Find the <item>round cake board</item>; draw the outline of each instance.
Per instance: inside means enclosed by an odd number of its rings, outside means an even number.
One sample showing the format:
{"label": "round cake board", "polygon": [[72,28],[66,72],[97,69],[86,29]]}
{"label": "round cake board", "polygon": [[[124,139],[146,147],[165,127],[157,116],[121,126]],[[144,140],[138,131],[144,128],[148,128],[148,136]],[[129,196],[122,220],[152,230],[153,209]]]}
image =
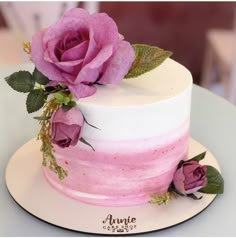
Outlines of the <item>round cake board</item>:
{"label": "round cake board", "polygon": [[[67,197],[59,193],[49,185],[44,177],[42,170],[42,156],[40,150],[40,142],[35,139],[28,142],[15,152],[8,164],[6,171],[6,184],[10,194],[19,205],[31,214],[51,224],[65,228],[86,233],[115,235],[144,233],[146,232],[155,231],[176,225],[188,220],[203,211],[214,199],[216,195],[203,194],[203,198],[197,201],[184,197],[173,198],[169,204],[160,206],[156,205],[148,204],[138,206],[126,207],[105,207],[86,204]],[[220,170],[219,166],[214,156],[202,145],[191,138],[189,149],[189,158],[207,150],[206,158],[201,163],[211,165]]]}

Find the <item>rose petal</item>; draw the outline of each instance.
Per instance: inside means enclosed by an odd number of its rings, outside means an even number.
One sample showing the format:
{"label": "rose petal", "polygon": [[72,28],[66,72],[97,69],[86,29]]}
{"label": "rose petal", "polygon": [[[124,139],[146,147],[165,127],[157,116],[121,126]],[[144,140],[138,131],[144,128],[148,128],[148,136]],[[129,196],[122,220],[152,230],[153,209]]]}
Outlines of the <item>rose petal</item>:
{"label": "rose petal", "polygon": [[58,109],[58,110],[54,115],[52,118],[52,122],[55,123],[63,123],[67,125],[74,125],[72,124],[78,125],[82,127],[84,122],[83,116],[81,112],[78,107],[74,107],[67,111],[65,112],[62,108]]}
{"label": "rose petal", "polygon": [[45,50],[45,55],[44,59],[51,63],[57,62],[60,61],[60,55],[58,59],[58,57],[55,53],[55,49],[57,44],[59,43],[57,42],[61,39],[60,38],[56,38],[48,42],[46,52]]}
{"label": "rose petal", "polygon": [[88,51],[85,57],[84,65],[89,63],[96,55],[99,49],[103,48],[107,45],[112,45],[113,47],[113,53],[118,47],[118,46],[120,39],[119,34],[116,23],[107,14],[103,13],[96,13],[92,15],[91,16],[90,20],[89,37],[89,44]]}
{"label": "rose petal", "polygon": [[[61,72],[62,77],[67,80],[66,81],[65,85],[68,87],[69,87],[69,85],[75,86],[73,85],[75,85],[74,82],[76,76],[69,73],[63,72]],[[80,66],[75,66],[78,67]]]}
{"label": "rose petal", "polygon": [[194,170],[200,166],[200,164],[196,161],[192,161],[188,162],[185,162],[183,166],[184,174],[188,174],[193,172]]}
{"label": "rose petal", "polygon": [[[59,127],[60,133],[60,137],[59,136],[55,139],[59,141],[59,140],[67,139],[67,138],[71,139],[71,141],[70,145],[76,145],[80,137],[82,128],[78,125],[69,125],[69,126],[62,123],[57,123],[57,127]],[[61,137],[61,139],[59,138]]]}
{"label": "rose petal", "polygon": [[82,114],[78,108],[74,107],[68,111],[65,111],[61,108],[57,111],[54,114],[51,121],[52,127],[52,143],[56,144],[61,147],[63,148],[68,147],[68,146],[77,144],[78,141],[81,135],[84,122],[84,119]]}
{"label": "rose petal", "polygon": [[[73,76],[73,77],[69,79],[69,83],[71,81],[73,83],[78,72],[81,70],[83,59],[80,59],[78,60],[66,62],[60,62],[53,64],[55,65],[64,72],[63,74],[62,72],[62,75],[66,75],[64,74],[67,73],[69,74],[74,75],[76,76]],[[69,78],[67,77],[63,77],[67,79]]]}
{"label": "rose petal", "polygon": [[34,63],[39,71],[46,76],[51,80],[59,82],[64,82],[64,80],[62,76],[61,77],[61,72],[53,65],[44,60],[44,50],[42,42],[42,39],[44,35],[44,31],[40,31],[34,35],[32,40],[31,49],[31,54],[33,63]]}
{"label": "rose petal", "polygon": [[50,54],[48,50],[45,50],[43,57],[44,60],[49,63],[53,63],[58,61],[59,60],[55,57],[57,56],[55,55],[51,58]]}
{"label": "rose petal", "polygon": [[186,185],[191,184],[199,180],[199,178],[194,176],[192,172],[191,174],[187,174],[187,176],[185,173],[185,183],[184,181],[185,184],[185,188],[186,186]]}
{"label": "rose petal", "polygon": [[[184,164],[183,169],[185,177],[185,188],[186,186],[187,185],[193,183],[196,181],[201,180],[202,177],[206,175],[206,173],[203,165],[202,167],[198,162],[192,161],[193,162],[188,162]],[[196,163],[193,163],[194,162]]]}
{"label": "rose petal", "polygon": [[61,123],[52,123],[52,143],[55,144],[56,144],[61,147],[64,148],[69,146],[71,142],[71,139],[66,136],[65,135],[63,131],[63,126],[65,126],[65,124]]}
{"label": "rose petal", "polygon": [[57,134],[57,130],[56,123],[51,123],[51,134],[53,144],[54,142],[54,138],[55,138]]}
{"label": "rose petal", "polygon": [[202,165],[201,167],[205,174],[207,173],[207,166],[206,165]]}
{"label": "rose petal", "polygon": [[120,38],[117,26],[113,19],[106,14],[104,13],[95,13],[91,15],[91,24],[92,28],[94,31],[94,38],[97,43],[100,47],[106,45],[112,44],[113,46],[113,50],[116,51],[118,47],[119,41],[120,43]]}
{"label": "rose petal", "polygon": [[66,125],[62,123],[52,123],[52,143],[57,145],[63,148],[70,146],[72,139],[66,135],[65,136],[64,129]]}
{"label": "rose petal", "polygon": [[[72,48],[78,45],[84,41],[86,41],[90,38],[88,38],[88,34],[87,34],[83,32],[82,33],[77,30],[78,31],[71,31],[67,32],[63,39],[63,42],[61,50],[62,48],[64,51]],[[87,35],[87,36],[85,39],[84,36]]]}
{"label": "rose petal", "polygon": [[107,45],[101,49],[95,58],[88,64],[83,67],[77,77],[75,81],[77,84],[81,82],[86,83],[93,83],[97,80],[100,73],[100,69],[101,67],[112,54],[112,49],[113,51],[112,45]]}
{"label": "rose petal", "polygon": [[104,72],[102,76],[99,80],[98,82],[102,84],[116,83],[123,79],[124,77],[128,72],[135,58],[135,54],[133,49],[129,43],[125,41],[121,41],[118,49],[114,55],[109,61],[104,70]]}
{"label": "rose petal", "polygon": [[75,66],[82,63],[83,59],[79,59],[77,60],[71,61],[59,62],[55,63],[55,65],[60,66]]}
{"label": "rose petal", "polygon": [[80,59],[83,59],[85,56],[88,49],[89,42],[87,41],[85,41],[80,44],[68,50],[64,51],[61,57],[61,61],[72,61]]}
{"label": "rose petal", "polygon": [[180,167],[176,172],[173,179],[173,182],[176,190],[179,191],[179,192],[184,194],[185,192],[184,183],[185,177],[183,173],[183,167]]}
{"label": "rose petal", "polygon": [[93,95],[96,91],[96,87],[93,85],[88,85],[81,83],[77,85],[68,85],[69,89],[74,95],[77,99],[78,99],[86,97]]}
{"label": "rose petal", "polygon": [[53,139],[54,141],[58,141],[63,140],[67,138],[68,138],[68,137],[65,132],[66,132],[65,128],[65,124],[63,123],[58,122],[58,123],[55,122],[53,123],[52,124],[55,129],[53,129],[54,133],[52,133]]}
{"label": "rose petal", "polygon": [[197,187],[201,186],[205,183],[204,182],[203,180],[199,180],[197,181],[196,181],[190,184],[186,184],[188,185],[185,184],[185,189],[187,191],[191,189],[193,189]]}
{"label": "rose petal", "polygon": [[206,176],[204,177],[200,180],[196,181],[191,184],[185,185],[185,188],[186,192],[191,193],[192,191],[196,191],[205,186],[207,182],[207,178]]}
{"label": "rose petal", "polygon": [[56,23],[48,28],[42,43],[46,44],[49,41],[56,38],[61,37],[66,33],[70,31],[86,30],[88,27],[90,20],[91,17],[87,10],[79,8],[74,8],[65,13],[65,15]]}
{"label": "rose petal", "polygon": [[97,43],[94,39],[94,31],[92,27],[90,27],[89,30],[89,43],[88,48],[86,54],[84,58],[84,62],[83,65],[85,65],[91,62],[98,53],[101,46],[100,47],[99,49],[99,47]]}

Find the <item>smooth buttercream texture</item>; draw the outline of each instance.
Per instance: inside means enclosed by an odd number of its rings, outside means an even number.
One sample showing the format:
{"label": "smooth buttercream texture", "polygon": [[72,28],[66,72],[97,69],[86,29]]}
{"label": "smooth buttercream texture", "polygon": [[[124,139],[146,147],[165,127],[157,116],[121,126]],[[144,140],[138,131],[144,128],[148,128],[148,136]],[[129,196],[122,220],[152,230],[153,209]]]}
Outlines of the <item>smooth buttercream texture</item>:
{"label": "smooth buttercream texture", "polygon": [[89,123],[101,129],[97,130],[85,124],[83,137],[89,141],[90,139],[105,140],[129,140],[147,138],[153,137],[164,134],[178,127],[189,118],[190,112],[192,77],[190,73],[185,67],[168,58],[162,65],[151,71],[136,78],[126,79],[118,85],[104,85],[99,87],[96,94],[91,97],[86,98],[79,101],[79,107]]}

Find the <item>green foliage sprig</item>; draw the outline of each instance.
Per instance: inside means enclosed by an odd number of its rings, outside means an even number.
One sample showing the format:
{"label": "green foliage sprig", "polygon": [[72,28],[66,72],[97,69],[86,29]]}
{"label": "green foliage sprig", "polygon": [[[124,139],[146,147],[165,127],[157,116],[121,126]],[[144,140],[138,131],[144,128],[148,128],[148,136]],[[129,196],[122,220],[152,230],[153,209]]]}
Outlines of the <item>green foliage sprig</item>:
{"label": "green foliage sprig", "polygon": [[77,102],[73,101],[73,96],[68,89],[68,88],[63,85],[51,86],[47,86],[50,80],[35,68],[32,74],[28,71],[22,71],[16,72],[5,78],[7,83],[16,91],[24,93],[28,93],[26,102],[27,112],[32,113],[37,111],[43,107],[46,102],[49,95],[53,95],[57,103],[61,105],[63,109],[68,110],[75,106]]}
{"label": "green foliage sprig", "polygon": [[[209,165],[206,165],[207,170],[206,175],[207,181],[206,185],[197,191],[197,192],[209,194],[222,194],[224,190],[224,180],[222,176],[218,170],[213,167]],[[152,194],[149,196],[153,199],[148,203],[160,205],[169,203],[172,197],[176,197],[180,196],[187,197],[191,198],[195,200],[199,200],[203,197],[202,196],[198,197],[195,193],[188,194],[184,194],[175,189],[173,182],[172,182],[169,187],[167,192],[163,194],[159,195],[160,194]],[[205,158],[207,152],[203,152],[186,161],[181,160],[178,165],[177,168],[178,170],[185,162],[189,162],[194,161],[199,162]]]}
{"label": "green foliage sprig", "polygon": [[156,205],[168,204],[170,202],[171,198],[171,193],[169,192],[167,192],[161,195],[154,194],[150,195],[152,199],[152,200],[148,202],[151,204],[158,204]]}
{"label": "green foliage sprig", "polygon": [[[50,169],[58,175],[59,179],[64,179],[65,176],[67,176],[68,172],[58,165],[54,156],[54,150],[53,146],[51,142],[51,118],[54,112],[56,112],[61,106],[64,110],[68,110],[77,105],[73,98],[73,96],[65,85],[48,86],[49,79],[40,72],[35,68],[32,74],[28,71],[22,71],[16,72],[5,78],[6,82],[15,90],[22,93],[28,93],[26,101],[26,106],[28,114],[29,113],[35,112],[42,108],[43,108],[42,116],[33,117],[39,121],[41,128],[37,138],[41,140],[42,144],[40,149],[43,155],[43,159],[42,164],[45,166],[49,166]],[[50,100],[47,98],[51,96]]]}
{"label": "green foliage sprig", "polygon": [[41,149],[42,154],[43,152],[43,160],[42,164],[46,167],[49,163],[49,168],[58,175],[59,179],[64,179],[64,177],[68,175],[68,172],[58,165],[54,156],[54,151],[53,146],[51,142],[51,125],[50,120],[54,112],[58,110],[60,105],[57,103],[55,99],[52,99],[45,104],[43,113],[41,117],[40,122],[41,128],[39,132],[38,137],[42,142]]}
{"label": "green foliage sprig", "polygon": [[[39,120],[41,127],[37,138],[42,141],[41,149],[40,149],[43,155],[43,160],[42,162],[43,166],[47,166],[54,172],[58,175],[59,179],[64,179],[68,174],[68,172],[60,166],[58,165],[54,156],[54,148],[51,142],[51,120],[52,116],[61,106],[65,111],[69,110],[77,105],[73,98],[73,96],[67,87],[61,84],[54,86],[49,85],[50,80],[35,68],[32,74],[27,71],[22,71],[16,72],[12,74],[8,77],[6,77],[6,82],[15,90],[22,93],[28,93],[26,101],[26,106],[28,114],[29,113],[35,112],[42,108],[43,108],[42,115],[33,118]],[[84,139],[85,138],[80,138],[80,142],[85,144],[94,150],[91,144]],[[84,121],[90,126],[94,128],[99,129],[88,122],[84,116]]]}

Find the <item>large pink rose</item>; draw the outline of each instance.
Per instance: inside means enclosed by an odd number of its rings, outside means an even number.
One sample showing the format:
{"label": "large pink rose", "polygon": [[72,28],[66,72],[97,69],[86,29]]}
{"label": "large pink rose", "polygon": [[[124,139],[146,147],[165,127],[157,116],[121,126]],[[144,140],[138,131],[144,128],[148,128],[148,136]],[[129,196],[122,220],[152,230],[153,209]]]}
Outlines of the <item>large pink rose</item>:
{"label": "large pink rose", "polygon": [[65,84],[78,99],[94,94],[96,90],[95,83],[104,84],[110,84],[119,82],[128,72],[134,60],[135,56],[134,50],[128,42],[123,40],[118,31],[116,24],[109,16],[104,13],[96,13],[91,15],[84,9],[75,8],[69,11],[56,23],[50,27],[39,32],[34,35],[32,41],[31,50],[32,60],[38,70],[56,84],[61,83]]}
{"label": "large pink rose", "polygon": [[200,165],[197,161],[185,161],[187,162],[183,162],[181,166],[177,170],[174,176],[173,182],[176,190],[179,192],[183,194],[189,194],[193,193],[197,191],[206,185],[207,181],[206,173],[207,171],[207,167],[205,166]]}
{"label": "large pink rose", "polygon": [[57,111],[54,114],[51,121],[52,131],[52,143],[58,145],[58,146],[63,148],[76,145],[81,136],[84,120],[83,116],[81,112],[77,107],[74,107],[68,111],[65,111],[61,108]]}

